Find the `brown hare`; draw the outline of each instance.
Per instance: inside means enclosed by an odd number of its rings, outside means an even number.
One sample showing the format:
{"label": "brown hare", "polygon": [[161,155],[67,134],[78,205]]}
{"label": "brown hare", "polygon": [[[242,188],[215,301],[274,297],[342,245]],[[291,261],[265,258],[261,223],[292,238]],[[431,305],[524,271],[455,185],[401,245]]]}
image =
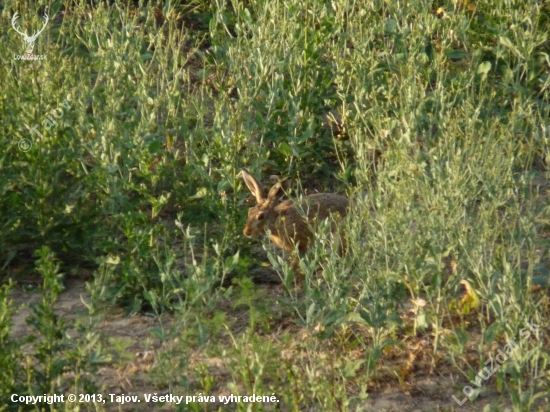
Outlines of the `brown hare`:
{"label": "brown hare", "polygon": [[[241,172],[245,183],[250,191],[256,197],[257,205],[249,209],[247,222],[243,232],[246,237],[257,238],[265,234],[269,228],[270,234],[270,239],[276,246],[290,252],[294,252],[294,244],[300,253],[305,253],[310,246],[313,236],[310,228],[315,228],[317,221],[325,219],[334,213],[338,213],[343,218],[348,212],[349,200],[342,195],[331,193],[320,193],[310,195],[304,198],[300,205],[291,200],[280,201],[278,197],[282,194],[282,182],[278,182],[270,189],[266,199],[261,183],[243,167]],[[337,226],[333,223],[332,232],[336,232]]]}

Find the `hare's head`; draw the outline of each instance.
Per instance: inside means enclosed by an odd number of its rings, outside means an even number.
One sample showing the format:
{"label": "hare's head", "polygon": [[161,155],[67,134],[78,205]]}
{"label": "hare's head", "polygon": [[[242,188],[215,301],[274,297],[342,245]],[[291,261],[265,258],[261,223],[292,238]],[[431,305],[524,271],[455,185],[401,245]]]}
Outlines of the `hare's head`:
{"label": "hare's head", "polygon": [[277,182],[269,191],[267,197],[264,196],[264,191],[260,182],[244,168],[241,173],[244,181],[250,191],[255,197],[257,204],[249,209],[248,214],[247,222],[243,232],[244,235],[251,238],[257,238],[266,233],[266,228],[272,229],[274,223],[277,217],[277,213],[273,210],[279,203],[278,198],[282,191],[282,182]]}

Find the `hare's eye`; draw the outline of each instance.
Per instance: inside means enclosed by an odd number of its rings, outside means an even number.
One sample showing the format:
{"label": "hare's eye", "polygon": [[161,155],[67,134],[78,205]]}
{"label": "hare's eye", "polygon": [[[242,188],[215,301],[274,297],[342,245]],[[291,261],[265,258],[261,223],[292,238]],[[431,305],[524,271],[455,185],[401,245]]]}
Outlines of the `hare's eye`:
{"label": "hare's eye", "polygon": [[265,214],[264,212],[260,212],[257,217],[257,219],[261,221],[262,220],[265,218]]}

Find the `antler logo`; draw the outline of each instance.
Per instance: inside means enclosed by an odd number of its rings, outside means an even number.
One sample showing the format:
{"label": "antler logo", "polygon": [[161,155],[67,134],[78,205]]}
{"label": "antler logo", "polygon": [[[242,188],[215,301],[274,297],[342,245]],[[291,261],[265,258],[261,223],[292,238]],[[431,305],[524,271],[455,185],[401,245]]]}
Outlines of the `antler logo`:
{"label": "antler logo", "polygon": [[43,27],[39,31],[35,31],[31,36],[27,35],[26,32],[22,32],[16,27],[15,22],[16,21],[18,12],[16,12],[12,19],[12,26],[16,32],[20,34],[23,38],[26,43],[26,53],[30,55],[33,51],[36,40],[45,28],[49,20],[48,14],[44,14],[45,21]]}

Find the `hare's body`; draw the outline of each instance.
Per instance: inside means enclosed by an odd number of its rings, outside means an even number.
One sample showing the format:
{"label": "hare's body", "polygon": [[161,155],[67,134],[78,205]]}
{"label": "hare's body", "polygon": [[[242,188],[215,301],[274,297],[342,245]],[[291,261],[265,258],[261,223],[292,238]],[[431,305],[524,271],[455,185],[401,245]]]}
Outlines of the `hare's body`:
{"label": "hare's body", "polygon": [[[315,194],[305,197],[299,205],[291,200],[278,201],[278,198],[282,191],[281,181],[274,185],[265,198],[262,186],[258,180],[243,168],[242,173],[245,183],[256,199],[257,205],[249,209],[247,222],[243,234],[248,237],[257,238],[263,235],[269,230],[271,241],[280,248],[289,251],[294,251],[295,244],[300,253],[307,252],[313,237],[311,229],[315,230],[317,222],[325,219],[333,214],[338,214],[342,217],[347,214],[349,200],[341,195],[330,193],[323,193]],[[338,229],[334,222],[332,227],[333,233]]]}

